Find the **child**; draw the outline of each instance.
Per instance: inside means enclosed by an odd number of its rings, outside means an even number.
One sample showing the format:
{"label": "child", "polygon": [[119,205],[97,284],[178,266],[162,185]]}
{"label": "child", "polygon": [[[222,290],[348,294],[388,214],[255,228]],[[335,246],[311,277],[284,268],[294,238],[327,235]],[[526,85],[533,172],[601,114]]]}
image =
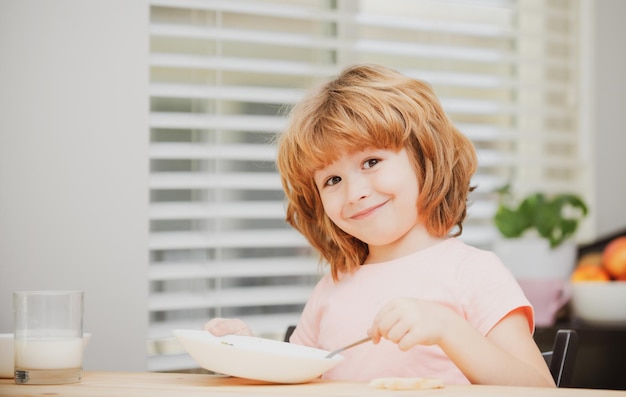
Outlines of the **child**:
{"label": "child", "polygon": [[[511,274],[494,254],[467,245],[454,237],[461,235],[471,177],[477,168],[477,158],[472,143],[454,127],[428,85],[381,66],[360,65],[351,67],[307,97],[293,109],[288,129],[279,136],[277,163],[287,198],[287,221],[304,235],[330,266],[330,273],[321,279],[307,303],[290,342],[332,351],[370,334],[373,341],[342,352],[345,360],[323,375],[330,379],[370,380],[377,377],[436,377],[451,385],[467,383],[542,386],[555,386],[552,377],[532,337],[534,322],[532,308]],[[218,335],[235,332],[250,335],[250,331],[239,319],[211,319],[204,328]]]}

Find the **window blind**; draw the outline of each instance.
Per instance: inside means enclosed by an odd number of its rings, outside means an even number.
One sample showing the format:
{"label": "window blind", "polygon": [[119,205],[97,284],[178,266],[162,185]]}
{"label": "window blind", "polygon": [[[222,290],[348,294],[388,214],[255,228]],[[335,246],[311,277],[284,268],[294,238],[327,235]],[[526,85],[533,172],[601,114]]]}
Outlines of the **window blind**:
{"label": "window blind", "polygon": [[495,190],[511,180],[521,192],[534,189],[579,191],[581,186],[576,174],[582,166],[579,143],[577,87],[577,1],[448,0],[336,0],[254,0],[151,0],[150,109],[151,148],[149,274],[150,292],[148,314],[151,322],[148,338],[149,370],[176,370],[196,367],[170,333],[175,328],[200,328],[207,319],[218,316],[243,318],[258,336],[281,338],[288,324],[296,324],[304,303],[322,272],[306,241],[284,222],[283,192],[274,165],[275,149],[270,140],[285,124],[285,113],[310,87],[331,77],[352,62],[377,62],[431,83],[454,122],[476,144],[480,165],[462,238],[472,245],[488,247],[496,234],[491,220],[496,208]]}

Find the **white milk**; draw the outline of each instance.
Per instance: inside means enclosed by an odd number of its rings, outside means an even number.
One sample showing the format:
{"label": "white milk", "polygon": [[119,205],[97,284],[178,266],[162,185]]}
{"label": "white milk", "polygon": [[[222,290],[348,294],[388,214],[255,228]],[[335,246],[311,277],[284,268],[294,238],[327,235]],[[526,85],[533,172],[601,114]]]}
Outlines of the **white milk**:
{"label": "white milk", "polygon": [[15,365],[16,369],[59,369],[78,368],[82,367],[83,339],[76,336],[76,338],[42,338],[20,339],[15,340]]}

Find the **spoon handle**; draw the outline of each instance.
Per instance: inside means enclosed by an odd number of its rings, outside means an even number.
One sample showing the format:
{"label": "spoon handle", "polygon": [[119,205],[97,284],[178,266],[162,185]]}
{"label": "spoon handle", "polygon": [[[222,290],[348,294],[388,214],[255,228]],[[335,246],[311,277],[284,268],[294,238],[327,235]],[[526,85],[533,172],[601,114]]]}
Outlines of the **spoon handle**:
{"label": "spoon handle", "polygon": [[367,342],[371,340],[371,337],[367,337],[357,341],[338,349],[331,352],[326,355],[325,358],[330,358],[341,352],[345,350],[361,344]]}

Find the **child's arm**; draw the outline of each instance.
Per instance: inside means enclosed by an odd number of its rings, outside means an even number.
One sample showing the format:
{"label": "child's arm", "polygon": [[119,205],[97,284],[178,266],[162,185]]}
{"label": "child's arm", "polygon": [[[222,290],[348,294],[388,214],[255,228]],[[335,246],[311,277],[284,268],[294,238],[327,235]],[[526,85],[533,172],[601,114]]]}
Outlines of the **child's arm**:
{"label": "child's arm", "polygon": [[520,311],[513,311],[506,316],[484,337],[464,319],[447,307],[434,302],[405,298],[391,300],[377,315],[369,332],[376,344],[383,337],[397,343],[400,349],[407,350],[416,345],[438,345],[473,384],[488,384],[551,387],[556,386],[541,354],[531,335],[525,315]]}

